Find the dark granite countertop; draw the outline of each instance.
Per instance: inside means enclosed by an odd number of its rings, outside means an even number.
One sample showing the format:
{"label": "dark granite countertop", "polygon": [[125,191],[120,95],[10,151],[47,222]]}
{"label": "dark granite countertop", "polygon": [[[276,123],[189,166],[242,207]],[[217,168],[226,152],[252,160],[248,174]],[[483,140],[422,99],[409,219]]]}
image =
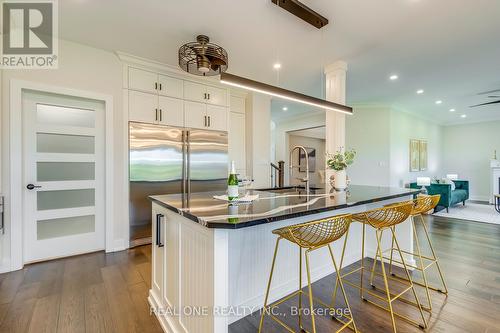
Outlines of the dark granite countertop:
{"label": "dark granite countertop", "polygon": [[213,198],[214,195],[221,195],[225,192],[206,192],[192,193],[189,198],[180,194],[149,196],[150,200],[168,209],[209,228],[219,228],[234,229],[246,227],[302,216],[314,214],[397,198],[419,193],[419,189],[409,189],[367,186],[351,185],[347,192],[332,192],[322,189],[311,190],[308,196],[303,189],[287,188],[271,191],[248,190],[248,194],[258,194],[260,198],[250,203],[239,203],[235,205]]}

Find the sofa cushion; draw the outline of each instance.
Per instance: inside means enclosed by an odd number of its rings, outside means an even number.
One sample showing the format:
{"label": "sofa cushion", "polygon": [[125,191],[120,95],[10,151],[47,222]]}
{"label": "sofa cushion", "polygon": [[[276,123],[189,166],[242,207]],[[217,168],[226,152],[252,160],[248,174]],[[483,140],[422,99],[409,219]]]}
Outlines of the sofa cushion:
{"label": "sofa cushion", "polygon": [[452,191],[451,196],[451,203],[452,205],[463,201],[467,200],[467,192],[466,190],[458,189],[454,191]]}

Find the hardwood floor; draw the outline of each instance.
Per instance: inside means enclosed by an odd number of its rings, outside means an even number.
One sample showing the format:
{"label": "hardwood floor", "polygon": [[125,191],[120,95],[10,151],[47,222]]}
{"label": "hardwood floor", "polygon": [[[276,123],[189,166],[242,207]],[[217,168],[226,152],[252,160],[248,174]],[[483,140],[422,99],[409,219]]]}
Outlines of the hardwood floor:
{"label": "hardwood floor", "polygon": [[[25,266],[23,270],[0,275],[0,332],[65,332],[162,332],[156,317],[150,315],[146,297],[150,284],[150,246],[144,246],[112,254],[96,253]],[[433,291],[433,311],[427,332],[447,332],[500,333],[500,226],[438,217],[429,217],[430,232],[436,249],[441,259],[450,291],[447,297]],[[353,288],[346,286],[355,320],[361,332],[375,333],[392,331],[388,314],[371,305],[360,301],[358,292]],[[259,320],[258,314],[241,319],[230,327],[230,333],[256,332]],[[326,300],[330,297],[334,276],[328,276],[313,285],[314,294]],[[331,319],[317,316],[317,332],[330,332],[339,327]],[[401,320],[397,320],[398,332],[423,332]],[[266,317],[265,332],[285,332],[279,325]],[[397,304],[397,309],[417,319],[417,312],[407,305]],[[286,313],[297,302],[293,298],[280,308]],[[288,316],[281,318],[293,327],[297,327],[295,317]],[[432,283],[437,281],[434,271],[429,271]],[[419,288],[420,299],[424,301],[424,295]],[[304,324],[310,324],[307,317]]]}
{"label": "hardwood floor", "polygon": [[[427,217],[432,240],[444,271],[449,290],[448,296],[435,292],[431,293],[433,306],[432,316],[427,315],[429,326],[426,332],[445,333],[465,332],[478,333],[500,333],[500,225],[481,223],[437,217]],[[392,332],[392,328],[389,314],[368,303],[361,301],[358,290],[345,286],[358,330],[371,333]],[[256,332],[259,324],[259,313],[257,312],[231,325],[230,333]],[[335,275],[331,275],[313,284],[314,294],[328,303],[333,287]],[[291,307],[297,305],[297,297],[284,303],[279,309],[282,314],[281,319],[292,327],[298,330],[297,318],[289,315]],[[317,332],[333,332],[339,328],[338,324],[327,316],[316,316]],[[418,313],[411,307],[395,300],[396,311],[404,313],[415,319],[419,319]],[[396,319],[398,332],[421,332],[423,331],[402,320]],[[266,316],[264,327],[264,332],[286,332],[283,328]],[[428,270],[432,283],[438,283],[437,273],[434,268]],[[425,301],[423,290],[419,287],[418,292],[421,302]],[[359,277],[353,275],[348,280],[359,283]],[[306,316],[305,327],[310,327],[310,320]],[[360,267],[358,262],[345,269]],[[419,229],[420,239],[425,238]],[[382,286],[380,279],[376,285]],[[341,302],[339,296],[336,302]],[[303,306],[308,305],[307,300]]]}
{"label": "hardwood floor", "polygon": [[45,332],[49,333],[60,332],[68,333],[77,332],[163,332],[155,317],[150,315],[147,297],[151,279],[150,265],[151,255],[151,246],[143,246],[126,251],[110,254],[100,252],[29,265],[22,270],[0,275],[0,332]]}

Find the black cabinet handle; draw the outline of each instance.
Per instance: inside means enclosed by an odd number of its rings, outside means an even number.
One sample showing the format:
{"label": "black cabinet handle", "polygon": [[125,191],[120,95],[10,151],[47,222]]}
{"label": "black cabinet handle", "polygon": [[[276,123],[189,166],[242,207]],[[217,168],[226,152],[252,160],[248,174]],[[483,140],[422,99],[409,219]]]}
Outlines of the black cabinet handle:
{"label": "black cabinet handle", "polygon": [[158,84],[159,83],[155,82],[155,90],[158,90]]}
{"label": "black cabinet handle", "polygon": [[162,84],[160,82],[159,87],[160,92],[162,89]]}
{"label": "black cabinet handle", "polygon": [[211,125],[211,118],[212,117],[208,116],[208,127],[212,126]]}
{"label": "black cabinet handle", "polygon": [[160,114],[159,112],[159,119],[161,123],[162,120],[162,109],[159,110]]}
{"label": "black cabinet handle", "polygon": [[158,121],[158,110],[159,109],[155,108],[155,121]]}
{"label": "black cabinet handle", "polygon": [[208,100],[210,100],[210,93],[208,93]]}
{"label": "black cabinet handle", "polygon": [[204,116],[204,126],[207,127],[207,116]]}
{"label": "black cabinet handle", "polygon": [[165,246],[161,242],[161,218],[165,216],[162,214],[157,214],[156,217],[156,246],[161,247]]}

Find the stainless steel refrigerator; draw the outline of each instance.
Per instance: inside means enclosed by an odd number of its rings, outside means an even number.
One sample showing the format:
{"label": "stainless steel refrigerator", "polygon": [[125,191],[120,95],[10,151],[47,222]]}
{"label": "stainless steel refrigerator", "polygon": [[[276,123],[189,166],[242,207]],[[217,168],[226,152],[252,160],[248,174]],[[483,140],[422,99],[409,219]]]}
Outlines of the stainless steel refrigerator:
{"label": "stainless steel refrigerator", "polygon": [[131,241],[151,237],[151,203],[148,199],[149,195],[172,194],[181,194],[183,201],[191,193],[226,189],[228,172],[228,141],[227,132],[197,130],[130,122],[129,127],[129,145],[130,235]]}

